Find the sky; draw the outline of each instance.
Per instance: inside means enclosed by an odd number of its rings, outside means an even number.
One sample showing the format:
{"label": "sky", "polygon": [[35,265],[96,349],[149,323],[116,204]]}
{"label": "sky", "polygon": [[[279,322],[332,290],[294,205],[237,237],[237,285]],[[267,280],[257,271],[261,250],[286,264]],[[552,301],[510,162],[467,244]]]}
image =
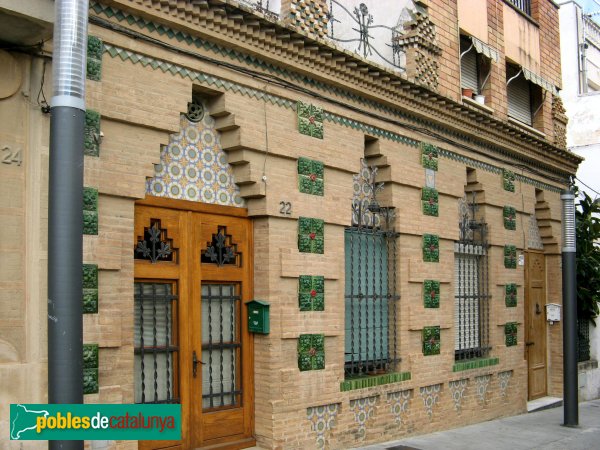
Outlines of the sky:
{"label": "sky", "polygon": [[598,23],[600,23],[600,1],[588,0],[576,0],[576,1],[583,9],[585,13],[593,13],[597,12],[599,13],[592,18]]}

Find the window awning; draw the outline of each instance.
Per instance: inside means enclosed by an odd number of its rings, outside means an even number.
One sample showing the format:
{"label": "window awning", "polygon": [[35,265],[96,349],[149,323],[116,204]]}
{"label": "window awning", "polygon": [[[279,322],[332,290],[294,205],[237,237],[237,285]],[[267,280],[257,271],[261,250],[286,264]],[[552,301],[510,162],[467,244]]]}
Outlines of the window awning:
{"label": "window awning", "polygon": [[494,49],[480,40],[470,35],[470,38],[476,51],[481,54],[487,57],[497,63],[499,59],[498,51]]}
{"label": "window awning", "polygon": [[558,95],[558,90],[555,85],[536,74],[530,70],[522,67],[523,74],[526,79],[533,83],[550,92],[554,95]]}

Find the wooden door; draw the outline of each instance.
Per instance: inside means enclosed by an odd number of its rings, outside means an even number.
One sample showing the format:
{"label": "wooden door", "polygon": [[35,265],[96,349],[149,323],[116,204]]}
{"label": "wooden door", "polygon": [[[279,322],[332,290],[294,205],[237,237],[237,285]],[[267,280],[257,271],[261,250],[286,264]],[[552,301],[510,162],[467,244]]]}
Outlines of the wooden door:
{"label": "wooden door", "polygon": [[139,449],[191,449],[217,446],[226,450],[253,446],[253,343],[247,328],[245,303],[252,299],[252,228],[244,209],[199,204],[183,201],[148,198],[135,206],[135,305],[134,309],[135,361],[135,401],[139,403],[182,403],[182,441],[139,441]]}
{"label": "wooden door", "polygon": [[528,399],[532,400],[547,395],[547,372],[546,361],[547,357],[546,336],[546,316],[545,312],[546,296],[545,254],[531,251],[527,253],[526,269],[525,312],[526,325],[525,330],[525,348],[528,367]]}

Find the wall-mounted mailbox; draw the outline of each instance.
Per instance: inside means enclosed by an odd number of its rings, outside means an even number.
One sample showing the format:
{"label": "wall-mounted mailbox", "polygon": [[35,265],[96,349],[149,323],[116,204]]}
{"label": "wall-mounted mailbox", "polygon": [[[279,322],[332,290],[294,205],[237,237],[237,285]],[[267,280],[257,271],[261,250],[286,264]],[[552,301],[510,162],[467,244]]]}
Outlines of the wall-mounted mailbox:
{"label": "wall-mounted mailbox", "polygon": [[556,322],[561,320],[561,306],[560,304],[552,303],[548,303],[550,304],[546,304],[546,307],[547,321],[551,323]]}
{"label": "wall-mounted mailbox", "polygon": [[270,304],[264,301],[258,300],[253,300],[247,303],[248,311],[248,327],[249,331],[255,333],[268,334],[270,331],[270,323],[269,314]]}

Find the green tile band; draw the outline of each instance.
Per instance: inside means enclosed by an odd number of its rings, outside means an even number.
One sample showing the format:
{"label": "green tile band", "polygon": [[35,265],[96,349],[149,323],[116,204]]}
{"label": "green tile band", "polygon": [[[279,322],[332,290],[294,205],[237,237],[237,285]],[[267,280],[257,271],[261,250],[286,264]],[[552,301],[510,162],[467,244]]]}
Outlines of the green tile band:
{"label": "green tile band", "polygon": [[452,371],[456,372],[487,367],[499,364],[499,358],[485,358],[483,359],[477,359],[458,363],[454,363]]}
{"label": "green tile band", "polygon": [[349,378],[340,383],[340,391],[343,392],[359,389],[367,388],[382,385],[411,380],[411,372],[399,372],[397,373],[392,373],[376,376],[372,376],[353,378]]}
{"label": "green tile band", "polygon": [[101,39],[97,37],[93,36],[88,36],[87,55],[87,78],[94,81],[100,81],[102,72],[102,65],[103,43]]}
{"label": "green tile band", "polygon": [[98,192],[96,189],[88,187],[84,187],[83,194],[83,234],[90,235],[98,235]]}
{"label": "green tile band", "polygon": [[423,167],[437,171],[438,169],[438,158],[439,154],[437,146],[429,143],[421,142],[421,162]]}
{"label": "green tile band", "polygon": [[99,157],[99,145],[101,128],[101,115],[96,111],[89,109],[85,112],[84,141],[84,155]]}
{"label": "green tile band", "polygon": [[439,196],[438,192],[435,188],[425,187],[422,190],[422,206],[423,214],[437,217],[439,214]]}
{"label": "green tile band", "polygon": [[503,170],[502,174],[503,176],[503,186],[504,190],[511,192],[515,192],[515,176],[514,172],[504,169]]}
{"label": "green tile band", "polygon": [[83,264],[83,313],[85,314],[98,312],[98,266],[93,264]]}
{"label": "green tile band", "polygon": [[515,322],[509,322],[505,324],[505,344],[508,348],[508,346],[513,346],[517,345],[517,323]]}
{"label": "green tile band", "polygon": [[324,334],[303,334],[299,336],[298,343],[298,366],[301,371],[320,370],[325,368],[325,361],[324,338]]}
{"label": "green tile band", "polygon": [[517,265],[517,257],[516,246],[512,245],[504,245],[504,264],[505,268],[516,269]]}
{"label": "green tile band", "polygon": [[315,276],[301,275],[299,278],[299,289],[298,293],[299,301],[299,307],[300,311],[324,311],[324,287],[325,285],[323,276]]}
{"label": "green tile band", "polygon": [[322,196],[324,195],[324,165],[322,162],[301,157],[298,161],[299,192],[304,193]]}
{"label": "green tile band", "polygon": [[505,303],[506,307],[516,307],[517,305],[517,286],[514,282],[509,284],[505,285]]}
{"label": "green tile band", "polygon": [[439,236],[431,234],[424,234],[423,237],[423,260],[426,262],[439,262]]}
{"label": "green tile band", "polygon": [[441,332],[440,330],[440,326],[434,326],[430,327],[424,327],[422,331],[422,351],[425,356],[436,355],[440,354],[441,340],[440,336]]}
{"label": "green tile band", "polygon": [[425,280],[423,284],[423,290],[424,308],[439,308],[440,296],[440,282],[435,280]]}
{"label": "green tile band", "polygon": [[299,226],[298,233],[298,247],[300,252],[323,254],[324,252],[324,220],[311,218],[300,217],[298,222]]}
{"label": "green tile band", "polygon": [[504,228],[508,230],[516,230],[516,209],[512,207],[508,206],[504,206],[503,209],[503,216]]}
{"label": "green tile band", "polygon": [[298,101],[297,106],[298,128],[300,133],[306,135],[321,139],[323,139],[324,130],[323,123],[323,119],[324,117],[322,108],[306,103]]}

